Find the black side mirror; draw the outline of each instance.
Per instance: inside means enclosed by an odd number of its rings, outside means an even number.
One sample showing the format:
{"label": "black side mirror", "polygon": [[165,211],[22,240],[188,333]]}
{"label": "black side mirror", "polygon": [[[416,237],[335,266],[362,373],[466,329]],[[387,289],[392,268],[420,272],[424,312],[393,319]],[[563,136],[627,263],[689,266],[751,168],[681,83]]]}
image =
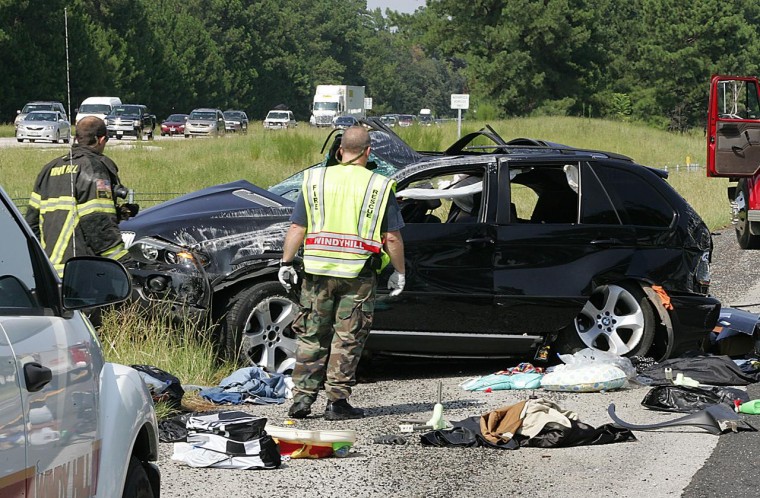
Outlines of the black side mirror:
{"label": "black side mirror", "polygon": [[63,285],[63,306],[67,309],[79,309],[113,304],[126,300],[131,294],[131,280],[125,268],[117,261],[105,258],[85,256],[73,258],[67,261],[64,268]]}

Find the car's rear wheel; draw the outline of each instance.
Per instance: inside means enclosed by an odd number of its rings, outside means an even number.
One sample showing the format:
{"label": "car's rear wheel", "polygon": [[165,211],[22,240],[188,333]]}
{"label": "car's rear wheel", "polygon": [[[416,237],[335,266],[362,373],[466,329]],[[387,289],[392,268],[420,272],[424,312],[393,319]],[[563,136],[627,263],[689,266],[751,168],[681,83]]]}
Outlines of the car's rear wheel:
{"label": "car's rear wheel", "polygon": [[219,345],[222,356],[229,360],[237,361],[247,365],[256,365],[270,372],[290,373],[295,363],[296,339],[291,326],[299,312],[299,305],[289,298],[285,290],[279,282],[262,282],[242,291],[232,298],[220,325]]}
{"label": "car's rear wheel", "polygon": [[152,488],[146,471],[141,462],[133,455],[130,460],[125,482],[122,498],[153,498],[154,496]]}
{"label": "car's rear wheel", "polygon": [[736,238],[739,245],[742,249],[756,249],[760,248],[760,235],[753,235],[751,232],[751,222],[748,217],[749,191],[746,181],[741,181],[737,187],[736,191],[737,195],[734,201],[738,204],[738,209],[736,217],[737,221],[735,225]]}
{"label": "car's rear wheel", "polygon": [[571,353],[586,347],[609,352],[621,356],[637,356],[646,355],[653,343],[655,330],[654,310],[643,292],[637,285],[623,282],[616,284],[604,285],[595,289],[571,326],[562,331],[557,340],[559,353]]}

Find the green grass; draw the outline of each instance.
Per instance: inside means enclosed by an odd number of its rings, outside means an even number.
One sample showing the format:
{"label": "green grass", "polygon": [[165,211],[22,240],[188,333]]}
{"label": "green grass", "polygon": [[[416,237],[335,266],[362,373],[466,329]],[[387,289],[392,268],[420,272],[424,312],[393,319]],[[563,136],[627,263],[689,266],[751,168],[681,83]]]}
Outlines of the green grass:
{"label": "green grass", "polygon": [[[129,305],[104,313],[102,325],[99,330],[99,335],[107,361],[129,365],[138,364],[156,366],[176,376],[185,384],[192,384],[204,386],[214,386],[236,369],[235,365],[217,360],[216,351],[211,339],[210,328],[188,321],[181,324],[171,324],[160,318],[150,317],[135,304]],[[184,406],[194,409],[202,408],[206,403],[196,396],[188,396],[183,401]],[[163,416],[169,415],[167,405],[161,405],[159,414]]]}
{"label": "green grass", "polygon": [[[167,198],[216,184],[244,179],[265,188],[301,169],[322,159],[320,150],[330,130],[313,128],[303,124],[292,130],[265,130],[256,123],[246,136],[229,136],[223,139],[185,139],[180,137],[154,142],[110,141],[105,152],[119,164],[121,178],[125,185],[140,193],[153,192],[163,193],[157,198]],[[627,155],[641,164],[671,171],[669,181],[694,207],[712,229],[726,226],[729,221],[728,205],[725,196],[726,180],[706,179],[704,172],[675,171],[675,167],[685,165],[687,161],[704,166],[705,140],[701,133],[687,134],[673,134],[630,123],[567,117],[545,118],[519,118],[489,123],[506,140],[518,137],[538,138],[579,147],[603,150]],[[65,146],[49,149],[30,144],[23,147],[4,149],[0,177],[0,184],[14,198],[20,199],[28,197],[39,168],[46,162],[65,152]],[[442,151],[457,139],[457,127],[454,121],[439,126],[396,128],[397,133],[417,150]],[[465,121],[462,126],[462,134],[478,130],[487,123]],[[0,131],[12,130],[10,126],[0,126]]]}
{"label": "green grass", "polygon": [[[152,142],[110,141],[105,152],[120,166],[120,175],[124,184],[140,193],[158,192],[173,193],[170,197],[220,183],[244,179],[265,188],[303,168],[322,160],[320,150],[330,131],[302,125],[294,130],[268,131],[254,125],[246,136],[229,136],[223,139],[191,139],[177,138]],[[669,182],[697,211],[713,230],[729,223],[728,203],[725,192],[727,180],[707,179],[704,172],[705,140],[701,134],[675,135],[628,123],[578,118],[522,118],[489,123],[506,140],[518,137],[538,138],[584,148],[599,149],[633,157],[638,163],[670,171]],[[137,310],[129,308],[107,314],[101,334],[107,360],[127,364],[151,364],[174,374],[187,384],[214,385],[234,369],[234,365],[216,363],[209,330],[189,323],[172,331],[160,321],[150,320]],[[27,198],[41,165],[66,152],[66,147],[44,148],[32,144],[2,150],[0,162],[0,185],[15,199]],[[457,123],[447,123],[442,126],[397,128],[398,134],[417,150],[442,151],[457,139]],[[480,129],[486,123],[464,122],[462,134]],[[698,171],[684,171],[688,157],[690,162],[703,165]],[[188,394],[185,399],[197,409],[204,405]],[[12,127],[0,126],[0,136],[12,136]],[[165,407],[159,413],[166,415]]]}

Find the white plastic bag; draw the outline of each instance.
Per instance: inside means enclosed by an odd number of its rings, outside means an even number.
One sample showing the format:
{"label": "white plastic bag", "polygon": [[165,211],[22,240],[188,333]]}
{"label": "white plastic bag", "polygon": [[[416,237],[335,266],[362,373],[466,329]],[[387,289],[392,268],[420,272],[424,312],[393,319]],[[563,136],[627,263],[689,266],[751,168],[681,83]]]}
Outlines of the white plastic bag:
{"label": "white plastic bag", "polygon": [[558,355],[564,364],[555,367],[545,375],[541,382],[542,387],[547,390],[558,391],[583,392],[596,392],[617,389],[623,386],[627,380],[635,376],[636,371],[629,359],[606,352],[587,348],[570,355]]}
{"label": "white plastic bag", "polygon": [[635,377],[637,373],[629,358],[619,356],[609,352],[585,348],[573,354],[557,355],[564,364],[566,368],[572,369],[577,368],[582,368],[589,365],[611,364],[617,367],[625,373],[627,380]]}

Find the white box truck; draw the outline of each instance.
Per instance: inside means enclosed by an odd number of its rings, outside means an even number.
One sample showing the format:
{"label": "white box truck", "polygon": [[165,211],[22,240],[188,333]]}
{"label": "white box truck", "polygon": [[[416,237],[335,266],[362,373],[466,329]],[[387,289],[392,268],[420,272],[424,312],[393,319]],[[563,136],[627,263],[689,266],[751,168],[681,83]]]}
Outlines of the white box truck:
{"label": "white box truck", "polygon": [[317,126],[332,126],[335,119],[341,116],[353,116],[357,118],[365,117],[364,101],[365,93],[365,86],[333,85],[317,85],[312,106],[312,113],[310,119],[310,124]]}

